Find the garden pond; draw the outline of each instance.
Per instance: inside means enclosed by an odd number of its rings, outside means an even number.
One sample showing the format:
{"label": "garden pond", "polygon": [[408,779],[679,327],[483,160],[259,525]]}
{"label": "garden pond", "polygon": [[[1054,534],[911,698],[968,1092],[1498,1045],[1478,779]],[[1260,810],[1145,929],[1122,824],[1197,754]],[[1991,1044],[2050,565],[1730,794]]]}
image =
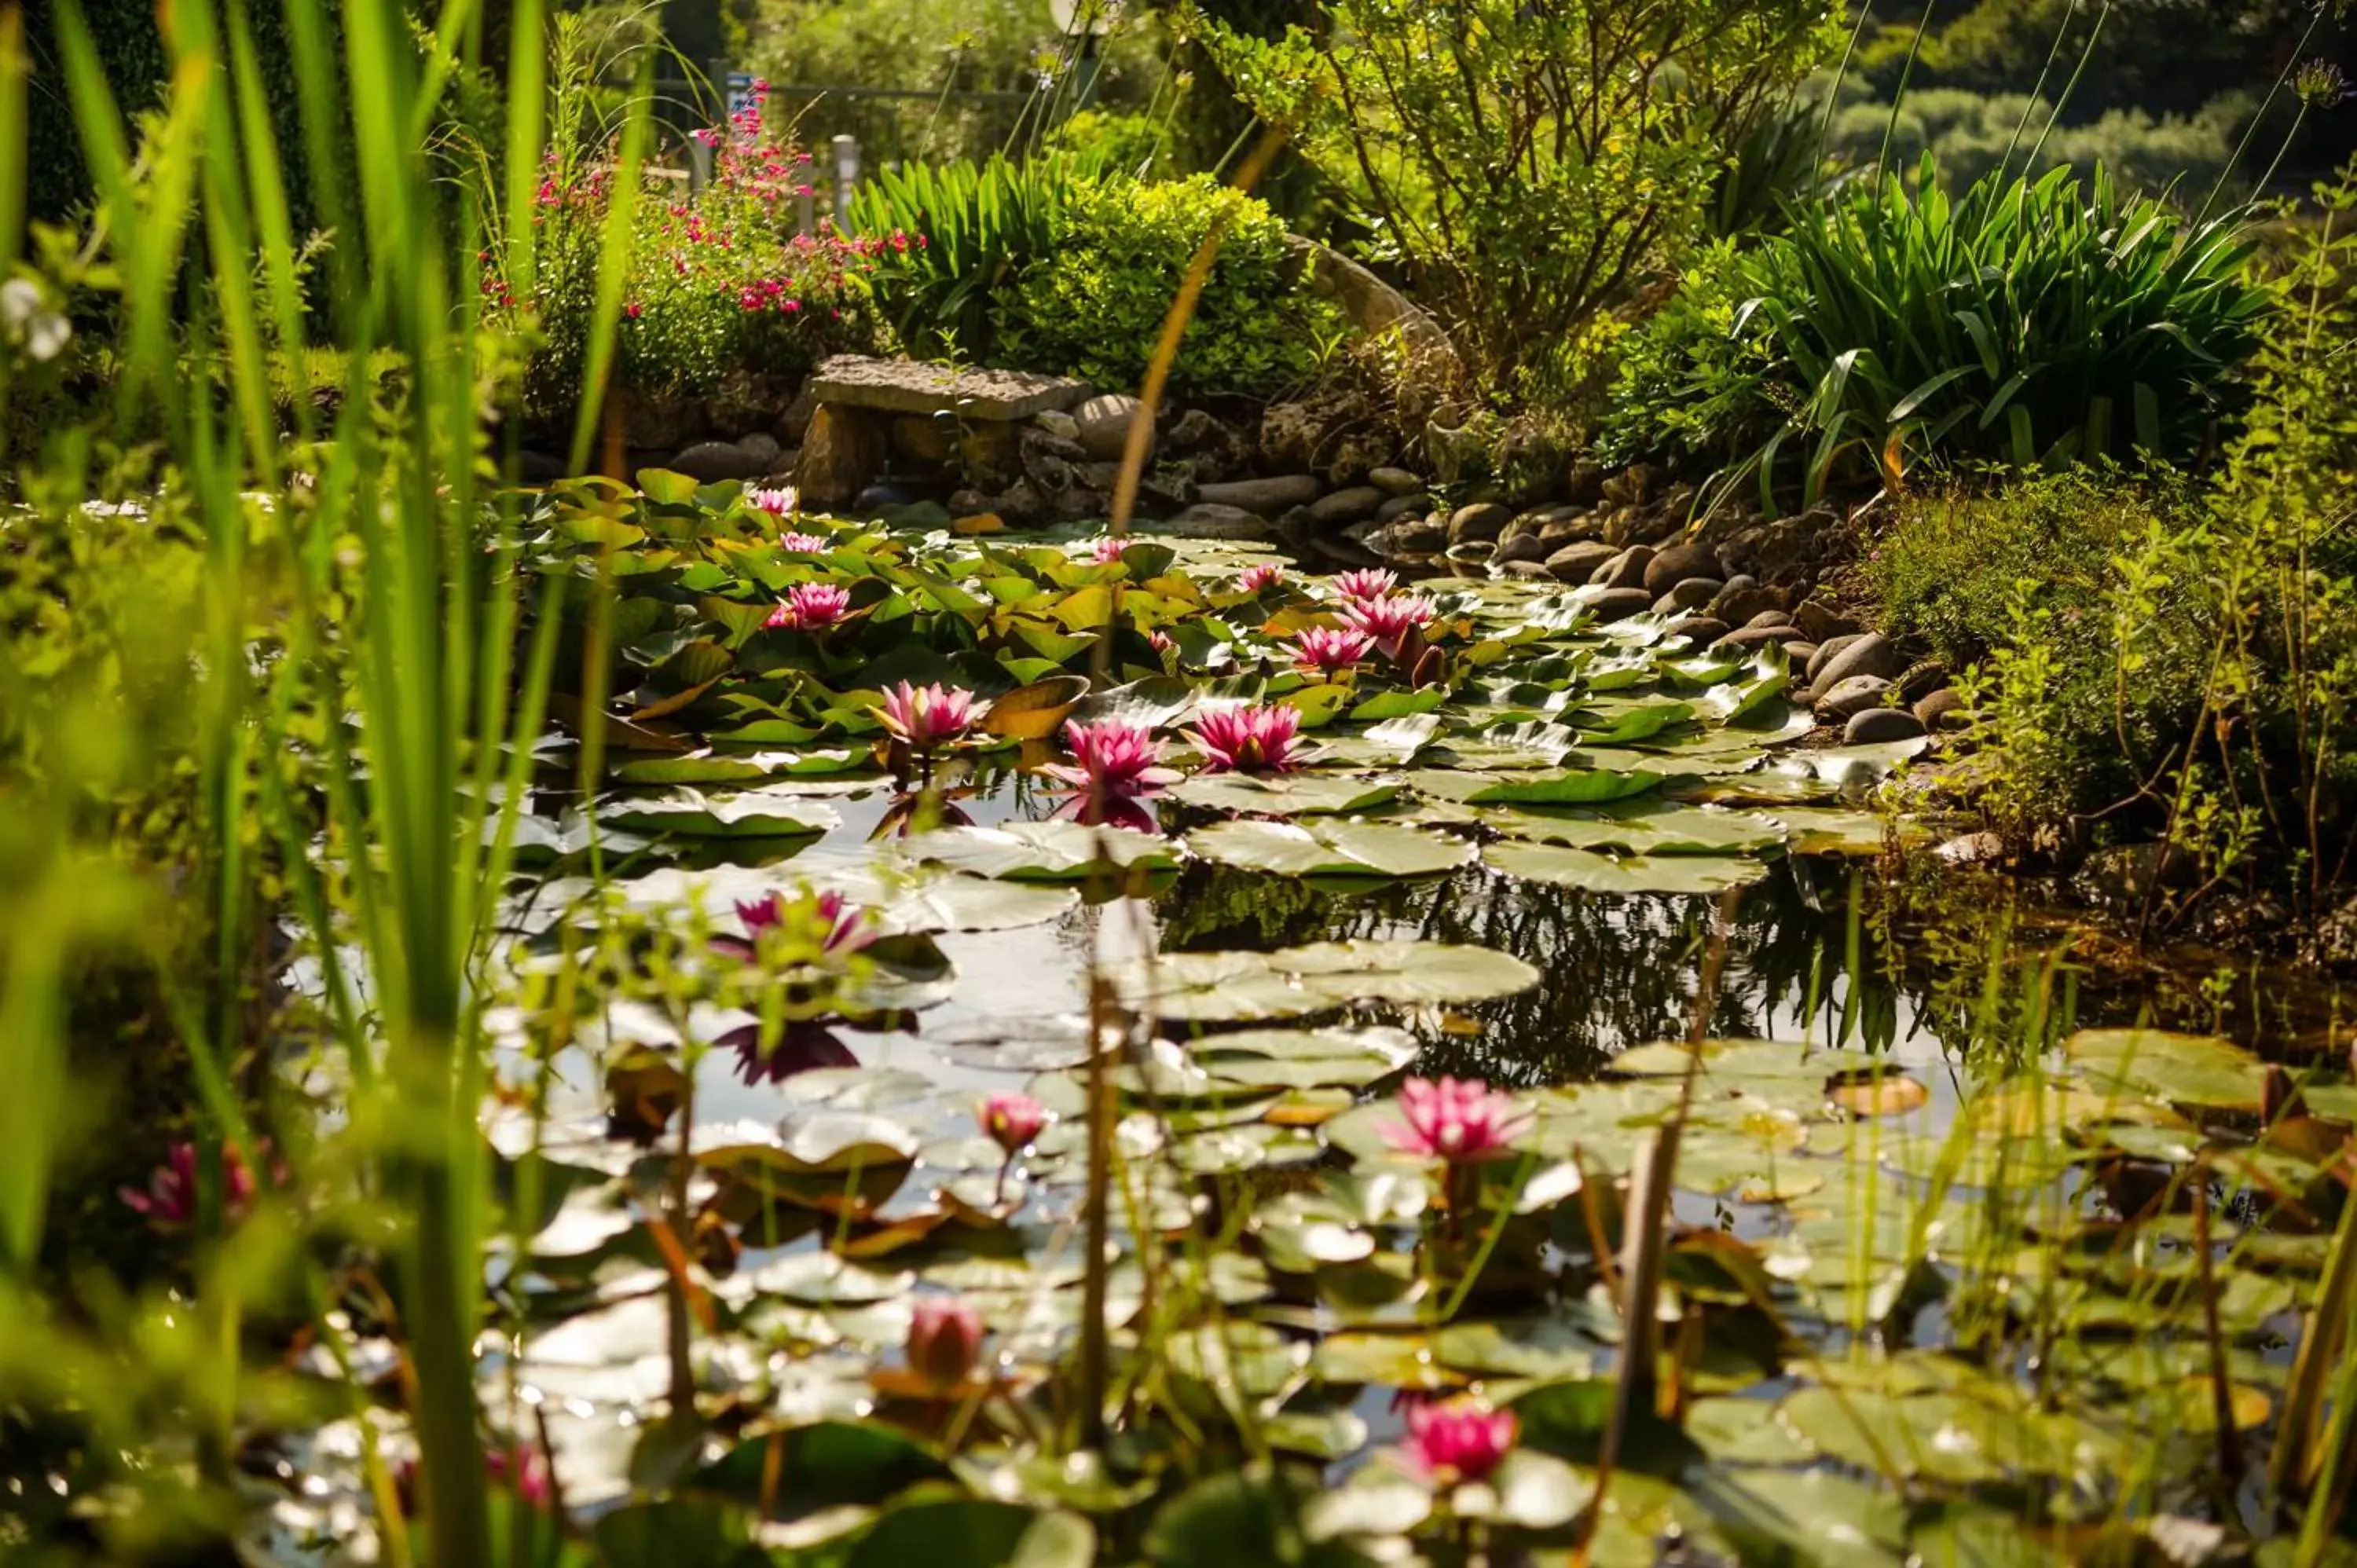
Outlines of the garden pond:
{"label": "garden pond", "polygon": [[[2296,1348],[2352,1176],[2350,1083],[2269,1040],[2160,1029],[2146,999],[2004,933],[1970,884],[1963,914],[1893,918],[1910,854],[1933,842],[1883,785],[1928,744],[1816,745],[1774,646],[1738,660],[1690,649],[1650,615],[1599,625],[1584,593],[1518,582],[1317,578],[1239,544],[1050,537],[792,516],[791,500],[651,473],[539,494],[526,521],[554,670],[604,670],[608,689],[556,693],[554,728],[511,776],[490,1126],[516,1244],[495,1248],[485,1403],[611,1561],[1234,1564],[1431,1560],[2068,1563],[2278,1536],[2252,1478],[2315,1435]],[[373,1551],[357,1425],[283,1440],[289,1490],[253,1542],[280,1561],[335,1561]],[[1104,1298],[1113,1441],[1079,1451],[1084,1305]],[[1656,1275],[1657,1379],[1623,1379],[1630,1272]],[[1091,1085],[1106,1098],[1107,1267],[1087,1269]],[[1666,1233],[1642,1246],[1646,1151],[1674,1122]],[[1493,1452],[1435,1463],[1433,1412],[1490,1420]],[[978,1355],[932,1357],[949,1302],[983,1334]]]}

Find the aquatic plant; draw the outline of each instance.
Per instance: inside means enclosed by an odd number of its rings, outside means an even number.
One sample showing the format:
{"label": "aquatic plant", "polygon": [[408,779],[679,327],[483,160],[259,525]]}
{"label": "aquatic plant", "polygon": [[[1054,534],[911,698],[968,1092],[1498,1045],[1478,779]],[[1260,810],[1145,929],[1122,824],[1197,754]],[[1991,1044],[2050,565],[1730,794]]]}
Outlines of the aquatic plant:
{"label": "aquatic plant", "polygon": [[1048,1122],[1048,1110],[1037,1100],[1026,1094],[1006,1092],[990,1095],[978,1109],[977,1119],[982,1129],[1010,1158],[1030,1144]]}
{"label": "aquatic plant", "polygon": [[1448,1487],[1486,1480],[1512,1449],[1518,1437],[1518,1420],[1511,1410],[1494,1410],[1476,1398],[1464,1396],[1438,1401],[1417,1400],[1407,1403],[1403,1416],[1408,1440],[1404,1451],[1416,1471],[1437,1487]]}
{"label": "aquatic plant", "polygon": [[823,629],[841,621],[849,608],[849,591],[831,583],[807,583],[797,585],[777,603],[764,625],[770,629],[787,628],[812,631]]}
{"label": "aquatic plant", "polygon": [[807,891],[793,898],[775,890],[760,899],[736,902],[736,912],[746,932],[743,938],[722,936],[712,939],[714,950],[749,961],[759,957],[764,946],[775,939],[780,950],[801,961],[837,957],[858,951],[875,940],[877,933],[866,910],[833,889]]}
{"label": "aquatic plant", "polygon": [[1405,654],[1421,651],[1421,629],[1433,620],[1437,612],[1434,600],[1419,596],[1397,595],[1381,597],[1355,599],[1342,611],[1347,626],[1367,637],[1388,658],[1399,660]]}
{"label": "aquatic plant", "polygon": [[1296,668],[1329,678],[1359,663],[1376,648],[1374,637],[1354,628],[1310,627],[1297,634],[1294,649]]}
{"label": "aquatic plant", "polygon": [[904,680],[885,695],[881,712],[885,727],[895,738],[920,753],[960,740],[978,717],[973,693],[948,689],[936,682],[920,688]]}
{"label": "aquatic plant", "polygon": [[[164,1162],[155,1168],[145,1189],[124,1186],[117,1190],[123,1204],[164,1227],[193,1226],[198,1218],[198,1153],[193,1144],[184,1141],[172,1144]],[[251,1204],[256,1186],[253,1174],[234,1145],[223,1144],[220,1150],[222,1212],[231,1219],[241,1217]],[[264,1163],[270,1158],[266,1143],[260,1147]]]}
{"label": "aquatic plant", "polygon": [[1075,761],[1043,765],[1039,771],[1075,790],[1065,809],[1084,822],[1155,832],[1154,819],[1137,801],[1180,778],[1176,770],[1160,767],[1162,749],[1147,729],[1111,718],[1086,723],[1068,721],[1062,734]]}
{"label": "aquatic plant", "polygon": [[1399,586],[1396,575],[1388,569],[1366,568],[1335,575],[1328,585],[1335,596],[1347,604],[1383,599],[1392,595]]}
{"label": "aquatic plant", "polygon": [[1381,1128],[1385,1141],[1400,1152],[1453,1164],[1477,1164],[1510,1155],[1513,1140],[1532,1119],[1510,1097],[1493,1092],[1481,1081],[1444,1077],[1437,1081],[1410,1077],[1400,1086],[1399,1100],[1403,1121],[1387,1122]]}
{"label": "aquatic plant", "polygon": [[1275,562],[1260,562],[1249,567],[1238,575],[1235,585],[1238,591],[1250,594],[1257,594],[1272,587],[1282,585],[1285,580],[1283,567]]}
{"label": "aquatic plant", "polygon": [[964,1386],[979,1361],[985,1333],[979,1314],[971,1304],[957,1296],[926,1295],[913,1303],[905,1349],[909,1369],[938,1394]]}
{"label": "aquatic plant", "polygon": [[1297,711],[1286,705],[1233,707],[1207,712],[1199,716],[1193,736],[1204,755],[1206,769],[1215,772],[1282,773],[1298,766],[1292,753],[1300,718]]}
{"label": "aquatic plant", "polygon": [[780,518],[791,518],[800,511],[800,493],[797,486],[755,488],[748,489],[747,498],[749,504],[758,510]]}

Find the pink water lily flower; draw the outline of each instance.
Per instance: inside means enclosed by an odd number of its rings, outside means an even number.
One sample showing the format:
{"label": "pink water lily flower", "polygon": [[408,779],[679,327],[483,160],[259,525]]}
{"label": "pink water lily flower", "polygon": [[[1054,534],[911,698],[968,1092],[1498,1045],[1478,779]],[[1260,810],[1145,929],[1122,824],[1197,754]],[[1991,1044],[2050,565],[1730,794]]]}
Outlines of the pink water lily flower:
{"label": "pink water lily flower", "polygon": [[799,510],[800,499],[798,487],[788,486],[777,488],[753,489],[748,492],[748,501],[756,509],[780,518],[793,515]]}
{"label": "pink water lily flower", "polygon": [[905,1350],[909,1368],[937,1392],[954,1389],[967,1381],[978,1361],[985,1333],[978,1312],[959,1297],[926,1296],[915,1302]]}
{"label": "pink water lily flower", "polygon": [[1437,1487],[1485,1480],[1513,1448],[1518,1435],[1518,1422],[1512,1411],[1498,1411],[1469,1396],[1408,1405],[1405,1418],[1407,1433],[1406,1455],[1412,1465]]}
{"label": "pink water lily flower", "polygon": [[840,621],[849,608],[850,597],[848,590],[832,584],[812,583],[796,585],[779,604],[764,623],[769,629],[790,628],[808,631],[825,628]]}
{"label": "pink water lily flower", "polygon": [[1033,1142],[1047,1123],[1049,1114],[1044,1105],[1035,1098],[1020,1093],[1006,1092],[990,1095],[978,1109],[977,1119],[983,1130],[1010,1158]]}
{"label": "pink water lily flower", "polygon": [[1383,599],[1390,595],[1398,587],[1398,580],[1392,571],[1381,569],[1361,569],[1338,575],[1332,580],[1332,588],[1339,597],[1350,604]]}
{"label": "pink water lily flower", "polygon": [[1280,585],[1284,579],[1283,569],[1277,563],[1265,562],[1251,566],[1239,575],[1236,584],[1237,590],[1249,594],[1256,594],[1269,587]]}
{"label": "pink water lily flower", "polygon": [[785,551],[802,553],[815,553],[826,552],[831,546],[831,542],[823,536],[797,531],[783,533],[778,542],[780,548]]}
{"label": "pink water lily flower", "polygon": [[1090,551],[1092,563],[1098,565],[1117,564],[1121,561],[1123,553],[1133,541],[1125,535],[1107,534],[1097,538],[1091,542]]}
{"label": "pink water lily flower", "polygon": [[1074,788],[1103,797],[1134,797],[1146,794],[1179,778],[1176,771],[1159,767],[1162,749],[1148,729],[1109,718],[1085,724],[1068,720],[1062,732],[1075,764],[1046,764],[1039,771]]}
{"label": "pink water lily flower", "polygon": [[1445,1077],[1436,1081],[1410,1077],[1401,1086],[1398,1101],[1405,1122],[1385,1122],[1378,1130],[1388,1144],[1402,1153],[1458,1164],[1475,1164],[1508,1156],[1512,1139],[1527,1126],[1531,1117],[1508,1096],[1493,1092],[1482,1081]]}
{"label": "pink water lily flower", "polygon": [[915,749],[925,750],[957,740],[966,733],[977,717],[974,694],[968,691],[949,689],[936,683],[919,688],[905,680],[884,695],[882,720],[888,733]]}
{"label": "pink water lily flower", "polygon": [[1291,755],[1298,726],[1299,713],[1289,705],[1237,707],[1208,712],[1199,717],[1193,736],[1205,757],[1206,770],[1214,772],[1283,773],[1298,766]]}
{"label": "pink water lily flower", "polygon": [[1310,627],[1297,632],[1294,646],[1296,669],[1329,677],[1360,662],[1374,650],[1375,641],[1370,635],[1354,628]]}
{"label": "pink water lily flower", "polygon": [[791,898],[774,891],[759,900],[737,900],[735,909],[747,935],[742,939],[724,936],[712,939],[713,949],[749,961],[757,957],[764,933],[776,927],[807,936],[822,958],[844,957],[870,944],[878,935],[864,908],[831,888]]}
{"label": "pink water lily flower", "polygon": [[[118,1188],[118,1197],[127,1207],[165,1227],[182,1227],[194,1224],[198,1216],[196,1149],[192,1143],[182,1141],[169,1147],[166,1160],[152,1171],[145,1190],[125,1185]],[[221,1153],[221,1212],[231,1220],[242,1216],[251,1203],[256,1186],[253,1175],[234,1145],[224,1144]],[[266,1143],[262,1147],[266,1161],[269,1154]]]}
{"label": "pink water lily flower", "polygon": [[1368,637],[1389,658],[1399,659],[1415,636],[1437,616],[1437,607],[1432,599],[1418,596],[1398,596],[1376,599],[1354,601],[1342,611],[1347,625]]}

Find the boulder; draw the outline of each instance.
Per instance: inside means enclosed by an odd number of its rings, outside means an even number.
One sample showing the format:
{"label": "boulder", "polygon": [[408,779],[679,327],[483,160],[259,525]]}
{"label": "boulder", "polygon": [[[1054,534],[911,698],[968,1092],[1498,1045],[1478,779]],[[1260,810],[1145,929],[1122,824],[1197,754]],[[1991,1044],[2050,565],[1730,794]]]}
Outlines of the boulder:
{"label": "boulder", "polygon": [[1361,486],[1334,491],[1308,504],[1308,519],[1313,524],[1329,527],[1357,521],[1373,515],[1383,500],[1383,493],[1373,486]]}
{"label": "boulder", "polygon": [[1789,627],[1792,624],[1789,616],[1781,609],[1770,608],[1756,613],[1740,624],[1747,628],[1768,627]]}
{"label": "boulder", "polygon": [[1695,648],[1708,648],[1726,639],[1731,631],[1724,622],[1706,616],[1688,615],[1680,617],[1671,621],[1667,629],[1670,633],[1686,638]]}
{"label": "boulder", "polygon": [[1079,422],[1071,413],[1059,409],[1049,409],[1035,414],[1029,422],[1032,427],[1060,441],[1078,444],[1080,434]]}
{"label": "boulder", "polygon": [[1804,679],[1812,682],[1822,671],[1824,665],[1858,638],[1863,633],[1849,633],[1821,639],[1817,652],[1804,670]]}
{"label": "boulder", "polygon": [[1542,563],[1529,560],[1515,560],[1504,564],[1497,568],[1502,576],[1533,580],[1552,580]]}
{"label": "boulder", "polygon": [[844,505],[853,499],[881,467],[885,456],[887,436],[883,424],[860,410],[822,403],[811,422],[796,468],[796,481],[806,506],[822,509]]}
{"label": "boulder", "polygon": [[754,457],[736,442],[706,441],[692,445],[676,453],[664,467],[703,483],[758,478],[770,471],[770,463]]}
{"label": "boulder", "polygon": [[1812,699],[1820,700],[1844,682],[1860,677],[1871,676],[1886,683],[1899,673],[1900,668],[1895,648],[1882,634],[1869,632],[1842,645],[1839,651],[1825,659],[1812,680]]}
{"label": "boulder", "polygon": [[1963,693],[1953,687],[1943,687],[1932,691],[1918,699],[1911,712],[1926,731],[1935,733],[1943,729],[1961,728],[1969,721],[1970,714]]}
{"label": "boulder", "polygon": [[1158,532],[1178,538],[1245,541],[1265,539],[1270,532],[1266,520],[1246,509],[1200,499],[1171,515],[1158,525]]}
{"label": "boulder", "polygon": [[1619,552],[1599,541],[1587,540],[1571,542],[1556,549],[1546,557],[1545,563],[1554,577],[1566,583],[1584,584],[1591,580],[1599,567],[1618,555]]}
{"label": "boulder", "polygon": [[1494,502],[1477,502],[1458,509],[1449,519],[1449,534],[1452,544],[1478,540],[1497,540],[1514,513],[1506,506]]}
{"label": "boulder", "polygon": [[1294,474],[1203,485],[1198,489],[1200,502],[1243,509],[1266,518],[1275,518],[1293,507],[1308,503],[1317,499],[1323,489],[1318,480],[1308,474]]}
{"label": "boulder", "polygon": [[1436,516],[1407,517],[1382,525],[1365,536],[1365,544],[1388,559],[1436,555],[1448,547],[1446,521]]}
{"label": "boulder", "polygon": [[[1590,582],[1608,588],[1635,588],[1641,592],[1645,575],[1653,553],[1650,546],[1633,545],[1626,548],[1598,567]],[[1649,606],[1652,596],[1647,595]]]}
{"label": "boulder", "polygon": [[1857,634],[1864,629],[1854,620],[1825,601],[1813,598],[1805,601],[1793,608],[1794,620],[1820,644],[1838,636]]}
{"label": "boulder", "polygon": [[1258,446],[1265,457],[1274,465],[1294,469],[1306,469],[1313,465],[1313,455],[1326,433],[1327,420],[1309,406],[1299,403],[1282,403],[1270,405],[1264,413],[1258,433]]}
{"label": "boulder", "polygon": [[1608,587],[1587,600],[1599,622],[1617,621],[1649,610],[1653,599],[1641,586]]}
{"label": "boulder", "polygon": [[886,481],[881,481],[863,487],[852,504],[852,511],[862,513],[870,513],[912,505],[925,498],[920,492],[905,485]]}
{"label": "boulder", "polygon": [[1748,624],[1762,613],[1782,611],[1785,596],[1783,590],[1760,586],[1753,584],[1738,587],[1730,582],[1720,593],[1712,606],[1712,614],[1735,625]]}
{"label": "boulder", "polygon": [[1727,634],[1712,646],[1731,646],[1751,653],[1768,643],[1789,644],[1798,640],[1801,635],[1798,628],[1786,626],[1742,627]]}
{"label": "boulder", "polygon": [[1124,456],[1135,417],[1143,405],[1138,399],[1125,394],[1103,393],[1085,400],[1071,411],[1079,431],[1074,438],[1094,457],[1100,460],[1117,461]]}
{"label": "boulder", "polygon": [[[1378,521],[1387,522],[1410,515],[1421,516],[1432,510],[1431,497],[1421,490],[1408,494],[1393,496],[1387,499],[1376,509],[1375,517]],[[1445,530],[1445,518],[1441,522]]]}
{"label": "boulder", "polygon": [[1872,674],[1854,674],[1826,684],[1813,693],[1812,706],[1819,718],[1826,722],[1842,723],[1870,709],[1882,707],[1890,684],[1887,678]]}
{"label": "boulder", "polygon": [[1370,470],[1366,477],[1366,481],[1391,497],[1405,497],[1423,491],[1424,482],[1421,477],[1407,469],[1391,466],[1379,466]]}
{"label": "boulder", "polygon": [[775,436],[765,432],[757,432],[738,438],[736,445],[750,461],[759,465],[761,472],[767,473],[776,468],[782,456],[782,446]]}
{"label": "boulder", "polygon": [[1499,566],[1519,563],[1543,563],[1547,553],[1545,548],[1535,532],[1526,532],[1509,537],[1501,541],[1491,559],[1491,565]]}
{"label": "boulder", "polygon": [[1703,544],[1684,542],[1658,551],[1647,566],[1642,585],[1657,596],[1689,579],[1711,579],[1715,585],[1725,580],[1715,552]]}
{"label": "boulder", "polygon": [[1844,730],[1844,743],[1850,745],[1879,744],[1915,738],[1924,734],[1924,725],[1911,713],[1902,708],[1874,707],[1855,713],[1849,717]]}
{"label": "boulder", "polygon": [[1605,474],[1603,468],[1593,461],[1583,459],[1573,463],[1566,478],[1564,492],[1567,500],[1576,505],[1592,506],[1601,498]]}
{"label": "boulder", "polygon": [[1697,610],[1708,606],[1718,594],[1721,585],[1716,579],[1689,578],[1676,584],[1660,594],[1654,604],[1655,612],[1669,617],[1688,610]]}

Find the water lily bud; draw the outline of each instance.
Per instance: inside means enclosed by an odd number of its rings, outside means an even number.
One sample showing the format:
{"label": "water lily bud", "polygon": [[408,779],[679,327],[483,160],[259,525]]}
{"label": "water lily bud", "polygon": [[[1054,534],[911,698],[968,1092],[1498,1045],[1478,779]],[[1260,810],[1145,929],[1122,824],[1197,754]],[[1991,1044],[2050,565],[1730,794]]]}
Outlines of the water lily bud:
{"label": "water lily bud", "polygon": [[978,1118],[984,1132],[1010,1157],[1032,1143],[1048,1122],[1047,1109],[1033,1097],[1017,1093],[1002,1093],[990,1096],[981,1107]]}
{"label": "water lily bud", "polygon": [[909,1369],[937,1391],[953,1388],[966,1381],[978,1359],[985,1332],[977,1311],[960,1298],[937,1296],[920,1299],[914,1305],[905,1352]]}

